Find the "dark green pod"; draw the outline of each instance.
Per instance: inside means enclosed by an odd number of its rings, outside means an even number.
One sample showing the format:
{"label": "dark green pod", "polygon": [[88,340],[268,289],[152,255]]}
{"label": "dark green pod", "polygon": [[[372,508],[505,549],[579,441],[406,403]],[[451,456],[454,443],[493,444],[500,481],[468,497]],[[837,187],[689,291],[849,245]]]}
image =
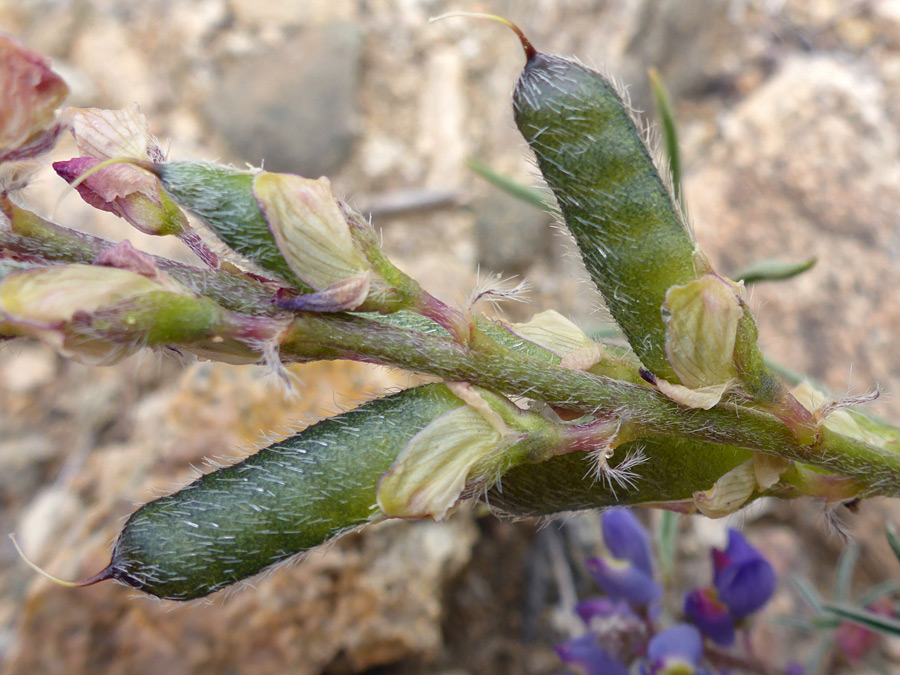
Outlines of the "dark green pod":
{"label": "dark green pod", "polygon": [[152,170],[159,178],[167,194],[180,206],[201,219],[216,235],[228,247],[299,289],[307,291],[312,290],[294,274],[280,252],[263,213],[252,191],[253,182],[256,172],[238,170],[217,164],[185,161],[152,165]]}
{"label": "dark green pod", "polygon": [[598,73],[566,58],[538,53],[526,46],[527,63],[518,81],[513,97],[516,123],[537,158],[540,170],[556,198],[567,226],[573,234],[588,272],[601,292],[610,311],[642,363],[658,376],[678,381],[665,356],[666,334],[660,311],[668,288],[694,280],[693,243],[680,211],[660,175],[640,131],[615,87]]}
{"label": "dark green pod", "polygon": [[720,477],[752,457],[752,451],[741,448],[691,440],[649,437],[617,447],[613,466],[617,466],[631,452],[641,451],[649,459],[634,470],[637,475],[633,488],[625,491],[614,492],[585,474],[585,457],[580,453],[570,453],[554,457],[541,464],[524,464],[511,468],[503,477],[502,483],[488,492],[486,501],[495,509],[522,517],[532,517],[557,514],[562,512],[625,505],[683,502],[686,508],[692,504],[694,492],[711,488]]}
{"label": "dark green pod", "polygon": [[259,451],[242,462],[207,474],[182,490],[144,505],[129,518],[115,545],[110,566],[95,579],[113,578],[137,589],[162,598],[184,600],[205,596],[369,521],[377,512],[376,493],[379,477],[387,472],[410,438],[436,418],[464,404],[443,385],[426,385],[365,404],[354,410],[323,421],[286,440]]}

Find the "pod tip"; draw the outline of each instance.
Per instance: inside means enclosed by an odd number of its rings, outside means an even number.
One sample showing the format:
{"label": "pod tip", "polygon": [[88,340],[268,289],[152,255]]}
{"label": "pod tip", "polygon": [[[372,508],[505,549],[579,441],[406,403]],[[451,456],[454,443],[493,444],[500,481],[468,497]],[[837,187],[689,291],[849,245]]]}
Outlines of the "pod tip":
{"label": "pod tip", "polygon": [[507,19],[498,15],[472,12],[450,12],[439,16],[430,18],[428,23],[433,23],[447,18],[458,17],[463,17],[483,19],[494,21],[502,24],[510,28],[519,38],[526,56],[526,60],[530,62],[537,54],[538,52],[519,27]]}
{"label": "pod tip", "polygon": [[113,578],[114,571],[112,562],[105,568],[98,573],[86,579],[78,581],[69,581],[61,579],[52,575],[28,558],[20,546],[14,533],[10,533],[9,537],[22,560],[37,573],[55,583],[61,586],[71,588],[80,588],[88,586]]}

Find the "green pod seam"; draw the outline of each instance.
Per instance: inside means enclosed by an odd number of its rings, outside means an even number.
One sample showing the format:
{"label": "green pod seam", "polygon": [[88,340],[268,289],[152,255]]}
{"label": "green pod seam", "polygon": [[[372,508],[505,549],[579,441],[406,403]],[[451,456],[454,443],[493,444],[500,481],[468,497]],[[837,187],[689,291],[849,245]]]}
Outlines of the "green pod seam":
{"label": "green pod seam", "polygon": [[669,287],[686,283],[696,277],[693,258],[694,244],[670,190],[661,177],[645,141],[627,106],[613,85],[599,73],[571,60],[526,49],[528,61],[516,85],[513,99],[516,124],[536,156],[542,174],[556,198],[564,220],[575,239],[588,272],[605,299],[606,305],[643,364],[658,376],[677,381],[665,353],[666,334],[660,310]]}
{"label": "green pod seam", "polygon": [[219,239],[231,249],[276,275],[296,288],[308,292],[312,290],[295,275],[283,257],[270,230],[266,219],[252,191],[253,181],[257,172],[240,170],[212,163],[183,161],[152,165],[152,171],[160,180],[167,195],[180,206],[200,218]]}
{"label": "green pod seam", "polygon": [[346,413],[319,422],[296,435],[253,454],[240,463],[209,473],[178,492],[145,504],[128,519],[115,545],[110,566],[97,578],[113,578],[142,591],[165,599],[188,600],[207,595],[378,517],[376,493],[379,478],[388,471],[407,442],[433,420],[464,404],[443,385],[427,385],[373,401]]}

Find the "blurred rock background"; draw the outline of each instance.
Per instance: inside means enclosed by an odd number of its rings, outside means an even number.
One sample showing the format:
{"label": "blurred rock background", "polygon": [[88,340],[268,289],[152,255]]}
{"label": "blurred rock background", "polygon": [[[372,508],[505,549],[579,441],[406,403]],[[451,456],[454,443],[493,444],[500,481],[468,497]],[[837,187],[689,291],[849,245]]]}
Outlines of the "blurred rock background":
{"label": "blurred rock background", "polygon": [[[819,265],[799,279],[752,290],[767,353],[789,367],[809,374],[840,394],[884,386],[876,411],[900,420],[900,264],[900,3],[896,0],[488,0],[481,2],[410,0],[0,0],[0,29],[50,57],[72,87],[71,105],[118,107],[137,101],[172,158],[214,159],[332,178],[337,192],[373,216],[395,261],[442,298],[462,303],[479,270],[525,275],[534,285],[531,306],[507,309],[517,320],[552,306],[591,328],[604,319],[564,240],[545,218],[480,181],[463,164],[472,155],[525,182],[538,181],[511,118],[509,95],[523,60],[514,37],[498,25],[459,19],[428,26],[427,18],[451,10],[489,10],[512,18],[545,50],[575,55],[627,82],[635,107],[652,112],[645,72],[655,65],[676,103],[683,146],[686,192],[697,239],[725,273],[764,258],[819,258]],[[37,578],[6,544],[0,545],[0,655],[7,673],[226,673],[543,674],[559,670],[551,646],[575,630],[569,606],[573,593],[590,593],[580,562],[597,543],[596,519],[591,514],[538,530],[536,522],[500,522],[477,510],[459,513],[447,523],[393,523],[352,535],[235,593],[180,607],[148,600],[112,584],[71,591]],[[57,575],[78,579],[103,567],[117,529],[134,505],[188,481],[206,457],[231,458],[258,444],[262,431],[276,432],[410,382],[407,375],[356,364],[328,363],[294,368],[302,384],[292,398],[261,368],[179,363],[147,354],[111,368],[91,369],[65,361],[36,343],[14,343],[0,351],[0,531],[17,531],[28,554]],[[801,606],[785,579],[800,573],[827,589],[842,543],[825,528],[822,505],[809,503],[758,505],[737,518],[783,573],[785,582],[766,616],[795,612]],[[842,517],[863,549],[858,584],[897,577],[897,567],[882,538],[883,523],[899,519],[897,502],[875,500]],[[190,261],[178,242],[145,238],[111,215],[92,211],[70,194],[55,211],[57,222]],[[696,518],[683,522],[679,572],[686,585],[706,580],[708,545],[722,545],[725,524]],[[757,648],[778,663],[804,655],[810,641],[763,618]],[[49,216],[65,187],[46,170],[24,195],[39,212]],[[886,662],[900,670],[900,643],[884,644]],[[67,140],[54,153],[54,160],[74,156]],[[850,672],[835,662],[829,672]]]}

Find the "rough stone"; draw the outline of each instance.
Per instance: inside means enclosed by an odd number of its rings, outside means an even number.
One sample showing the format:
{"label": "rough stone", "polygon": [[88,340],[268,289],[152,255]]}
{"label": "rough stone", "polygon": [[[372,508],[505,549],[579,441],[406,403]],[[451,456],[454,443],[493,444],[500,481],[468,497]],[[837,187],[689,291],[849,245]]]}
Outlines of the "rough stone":
{"label": "rough stone", "polygon": [[219,79],[204,107],[211,124],[239,159],[275,171],[292,172],[315,177],[332,174],[342,165],[351,149],[355,131],[356,95],[360,75],[362,38],[358,27],[350,23],[336,22],[323,27],[309,28],[272,51],[240,58],[224,66]]}

